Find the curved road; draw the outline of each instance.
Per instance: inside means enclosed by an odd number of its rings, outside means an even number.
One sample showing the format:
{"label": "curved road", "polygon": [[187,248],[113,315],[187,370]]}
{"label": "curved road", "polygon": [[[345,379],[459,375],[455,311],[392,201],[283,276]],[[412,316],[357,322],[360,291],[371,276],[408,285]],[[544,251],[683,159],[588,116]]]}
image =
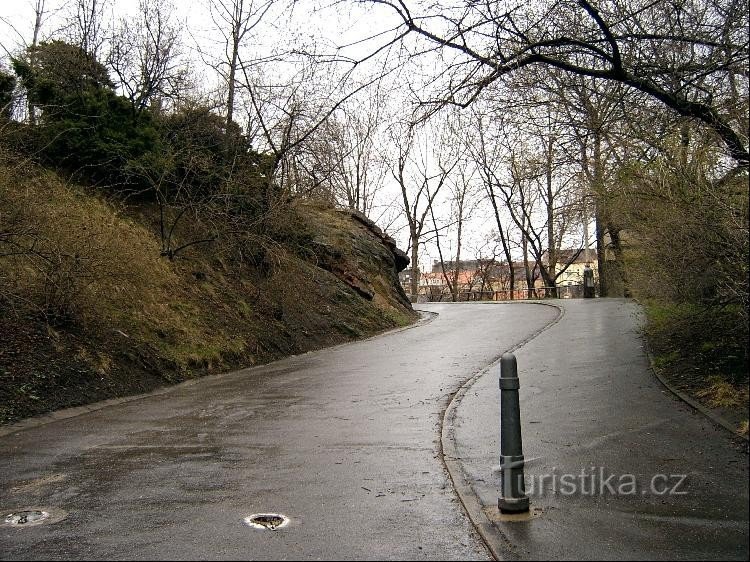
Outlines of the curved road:
{"label": "curved road", "polygon": [[[532,304],[494,305],[476,304],[430,306],[439,316],[418,326],[363,341],[290,358],[272,364],[191,382],[161,393],[0,437],[0,508],[4,512],[43,506],[68,515],[60,522],[16,528],[0,525],[0,559],[491,559],[458,501],[441,459],[440,422],[451,397],[467,379],[497,359],[503,351],[531,337],[558,317],[557,308]],[[273,531],[251,529],[242,518],[258,512],[281,512],[292,519],[287,527]]]}

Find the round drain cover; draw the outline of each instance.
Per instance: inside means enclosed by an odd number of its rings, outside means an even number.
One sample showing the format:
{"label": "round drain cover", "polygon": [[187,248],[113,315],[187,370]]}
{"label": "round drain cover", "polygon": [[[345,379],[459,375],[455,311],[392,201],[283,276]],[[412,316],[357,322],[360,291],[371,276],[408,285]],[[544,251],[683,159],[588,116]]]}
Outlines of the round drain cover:
{"label": "round drain cover", "polygon": [[19,510],[0,512],[2,519],[0,519],[0,525],[20,528],[58,522],[67,516],[66,512],[58,508],[40,507],[32,507]]}
{"label": "round drain cover", "polygon": [[23,511],[18,511],[10,513],[5,516],[5,523],[12,526],[31,525],[42,522],[49,518],[49,512],[38,510],[25,510]]}
{"label": "round drain cover", "polygon": [[289,522],[289,518],[281,514],[267,513],[259,513],[244,518],[244,523],[253,528],[261,529],[274,530],[286,526]]}

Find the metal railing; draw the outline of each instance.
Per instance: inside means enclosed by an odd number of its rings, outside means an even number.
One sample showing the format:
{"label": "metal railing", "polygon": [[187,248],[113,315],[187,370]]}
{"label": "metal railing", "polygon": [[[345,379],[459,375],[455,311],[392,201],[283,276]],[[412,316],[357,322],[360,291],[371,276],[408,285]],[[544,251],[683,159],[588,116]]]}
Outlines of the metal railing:
{"label": "metal railing", "polygon": [[[510,289],[505,289],[490,291],[462,291],[457,294],[457,302],[479,301],[533,300],[555,298],[584,298],[584,288],[582,284],[574,285],[561,285],[554,287],[547,286],[528,288],[517,288],[512,291],[512,299]],[[430,294],[420,294],[414,302],[453,302],[453,296],[448,290]]]}

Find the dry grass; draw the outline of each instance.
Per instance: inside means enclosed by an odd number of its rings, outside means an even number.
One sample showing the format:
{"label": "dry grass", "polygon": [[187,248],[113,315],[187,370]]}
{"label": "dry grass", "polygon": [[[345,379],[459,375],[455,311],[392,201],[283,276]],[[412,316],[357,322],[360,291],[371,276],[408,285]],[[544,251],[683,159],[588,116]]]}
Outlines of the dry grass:
{"label": "dry grass", "polygon": [[718,408],[727,408],[738,407],[748,403],[749,396],[748,385],[743,385],[738,387],[731,384],[723,378],[719,376],[711,376],[707,381],[707,386],[701,390],[696,392],[696,396],[705,400],[711,407]]}
{"label": "dry grass", "polygon": [[144,229],[121,216],[113,207],[102,200],[65,185],[51,174],[42,173],[13,182],[0,180],[0,213],[12,219],[13,229],[4,248],[8,250],[0,261],[0,275],[10,282],[5,289],[7,296],[15,296],[38,309],[54,323],[74,322],[83,325],[98,320],[114,321],[119,311],[149,308],[162,301],[176,281],[175,275],[159,258],[159,248],[154,239]]}
{"label": "dry grass", "polygon": [[225,349],[237,354],[243,346],[204,322],[201,303],[185,280],[191,271],[161,257],[159,240],[151,231],[126,216],[110,203],[75,186],[66,185],[53,174],[41,171],[36,174],[11,177],[7,174],[0,177],[0,217],[13,228],[5,244],[0,244],[0,271],[1,297],[18,315],[31,314],[44,318],[51,326],[81,331],[92,336],[120,334],[136,349],[143,345],[156,350],[167,361],[179,367],[215,363]]}

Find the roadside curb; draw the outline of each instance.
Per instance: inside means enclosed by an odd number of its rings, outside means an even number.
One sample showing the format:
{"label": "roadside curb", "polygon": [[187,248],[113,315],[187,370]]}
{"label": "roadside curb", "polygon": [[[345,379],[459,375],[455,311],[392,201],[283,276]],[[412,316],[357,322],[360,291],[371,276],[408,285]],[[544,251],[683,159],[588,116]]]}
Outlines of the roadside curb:
{"label": "roadside curb", "polygon": [[654,357],[647,345],[645,349],[648,357],[651,370],[660,383],[675,396],[705,416],[718,425],[732,433],[735,436],[742,439],[747,442],[750,441],[749,436],[740,434],[737,430],[728,420],[717,414],[688,395],[679,390],[670,383],[655,364]]}
{"label": "roadside curb", "polygon": [[[5,426],[0,426],[0,437],[3,437],[58,421],[69,419],[110,407],[165,394],[181,388],[197,384],[201,381],[214,379],[232,375],[241,371],[251,372],[253,369],[265,367],[271,363],[263,363],[226,372],[202,376],[180,382],[176,384],[159,387],[149,392],[104,400],[83,405],[58,410],[48,413],[24,419]],[[332,350],[411,329],[430,323],[437,317],[437,313],[417,310],[421,317],[411,324],[394,328],[363,338],[280,358],[272,362],[298,357],[324,350]]]}
{"label": "roadside curb", "polygon": [[512,347],[502,352],[488,365],[463,383],[451,396],[441,419],[440,428],[440,451],[442,460],[461,503],[469,518],[495,560],[503,560],[513,549],[513,545],[498,526],[488,518],[461,465],[455,438],[454,422],[457,408],[465,395],[480,378],[499,365],[502,355],[506,353],[514,352],[536,338],[542,333],[559,322],[565,316],[565,310],[561,305],[540,301],[525,301],[513,303],[507,302],[502,304],[533,304],[552,307],[558,310],[557,317],[540,329]]}

